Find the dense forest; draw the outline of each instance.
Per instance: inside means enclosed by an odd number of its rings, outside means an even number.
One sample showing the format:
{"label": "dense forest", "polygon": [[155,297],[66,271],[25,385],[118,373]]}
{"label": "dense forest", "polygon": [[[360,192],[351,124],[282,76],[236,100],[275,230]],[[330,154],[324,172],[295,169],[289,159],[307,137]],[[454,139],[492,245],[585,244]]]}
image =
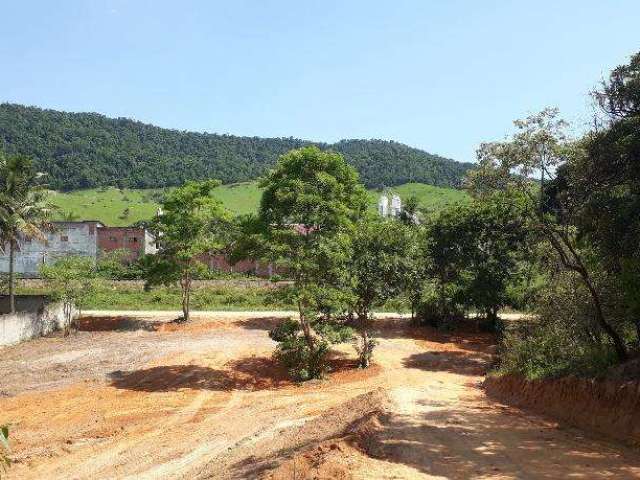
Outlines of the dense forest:
{"label": "dense forest", "polygon": [[[180,185],[188,180],[215,178],[227,183],[247,181],[262,175],[275,164],[278,157],[286,152],[313,143],[293,138],[263,138],[190,132],[166,129],[124,118],[112,119],[96,113],[71,113],[5,103],[0,105],[0,147],[10,154],[20,153],[32,157],[38,170],[48,173],[51,188],[65,191],[105,186],[117,186],[123,188],[151,188]],[[331,149],[343,154],[348,162],[357,169],[366,187],[396,186],[410,181],[440,186],[458,186],[462,178],[471,165],[440,157],[393,141],[371,140],[343,140],[334,144],[315,144],[322,149]]]}

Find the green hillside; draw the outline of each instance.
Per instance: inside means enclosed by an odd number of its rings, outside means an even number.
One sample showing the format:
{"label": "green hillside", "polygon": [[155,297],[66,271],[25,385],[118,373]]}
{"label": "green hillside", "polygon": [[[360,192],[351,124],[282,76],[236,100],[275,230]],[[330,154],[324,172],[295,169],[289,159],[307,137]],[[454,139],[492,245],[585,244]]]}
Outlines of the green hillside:
{"label": "green hillside", "polygon": [[376,140],[343,140],[333,144],[318,143],[292,138],[263,138],[191,132],[166,129],[124,118],[113,119],[94,113],[71,113],[4,103],[0,105],[0,148],[11,154],[19,153],[32,157],[38,169],[48,174],[48,182],[52,189],[66,191],[114,186],[125,188],[162,188],[180,185],[189,180],[218,179],[224,184],[252,181],[261,176],[274,165],[279,156],[294,148],[312,144],[339,152],[359,173],[364,184],[370,188],[416,182],[441,186],[458,186],[471,164],[461,163],[392,141]]}
{"label": "green hillside", "polygon": [[[129,225],[138,221],[152,218],[158,207],[164,190],[160,189],[137,190],[133,189],[102,188],[98,189],[81,190],[67,193],[52,192],[52,202],[61,209],[57,218],[61,219],[70,213],[72,218],[80,220],[98,220],[108,225],[119,226]],[[460,190],[415,183],[410,183],[393,188],[392,191],[397,193],[404,199],[414,195],[419,199],[421,209],[435,210],[452,203],[464,201],[468,198],[466,193]],[[261,194],[256,181],[222,186],[216,189],[215,194],[229,210],[236,214],[248,213],[257,211]],[[380,190],[369,190],[371,206],[375,209]]]}

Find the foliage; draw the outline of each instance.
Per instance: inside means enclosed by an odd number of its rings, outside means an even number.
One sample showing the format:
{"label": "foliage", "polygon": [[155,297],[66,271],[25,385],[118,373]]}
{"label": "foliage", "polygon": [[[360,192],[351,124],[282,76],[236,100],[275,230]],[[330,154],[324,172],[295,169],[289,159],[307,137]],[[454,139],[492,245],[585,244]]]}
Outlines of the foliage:
{"label": "foliage", "polygon": [[[305,371],[310,378],[321,375],[328,350],[322,330],[314,328],[315,321],[320,315],[326,319],[336,315],[343,306],[344,297],[340,287],[347,281],[344,266],[350,252],[350,235],[353,231],[355,222],[362,216],[366,209],[366,192],[358,180],[358,176],[354,169],[348,166],[340,154],[322,151],[316,147],[306,147],[288,153],[280,158],[276,167],[263,181],[264,191],[260,208],[260,216],[256,223],[262,231],[251,236],[254,240],[252,244],[259,254],[281,262],[287,267],[294,284],[292,288],[299,314],[300,335],[296,332],[295,339],[289,338],[280,352],[295,351],[295,359],[309,362]],[[278,354],[285,362],[291,359]]]}
{"label": "foliage", "polygon": [[65,337],[73,326],[74,309],[78,309],[80,315],[82,310],[88,307],[89,303],[99,287],[96,266],[92,258],[79,256],[68,256],[57,259],[54,263],[43,264],[40,269],[40,276],[47,281],[49,291],[54,299],[63,303],[66,320]]}
{"label": "foliage", "polygon": [[10,460],[8,456],[9,448],[9,442],[8,444],[9,436],[9,429],[8,425],[0,425],[0,472],[5,471],[10,465]]}
{"label": "foliage", "polygon": [[[122,188],[155,188],[180,185],[189,181],[217,178],[226,184],[253,180],[263,175],[276,164],[276,159],[290,150],[311,145],[310,142],[292,138],[263,138],[188,132],[165,129],[123,118],[112,119],[93,113],[70,113],[5,103],[0,105],[0,143],[10,153],[17,153],[33,157],[39,170],[49,173],[52,188],[65,191],[115,185]],[[457,186],[471,165],[457,162],[394,142],[379,140],[344,140],[332,145],[316,144],[323,150],[331,149],[344,155],[348,162],[359,171],[365,184],[371,187],[391,186],[409,182],[419,182],[443,186]]]}
{"label": "foliage", "polygon": [[[567,141],[565,133],[566,123],[558,119],[558,110],[548,109],[515,123],[517,131],[508,141],[483,144],[478,150],[479,170],[472,172],[470,185],[475,195],[481,199],[495,191],[505,191],[521,197],[525,203],[523,211],[527,218],[528,228],[536,235],[543,238],[553,249],[558,264],[566,270],[577,273],[591,294],[591,301],[600,327],[614,345],[619,359],[624,362],[628,357],[628,351],[621,333],[615,329],[604,310],[602,294],[596,288],[593,270],[584,257],[571,213],[570,205],[563,205],[560,196],[555,197],[556,205],[547,203],[547,182],[557,182],[556,174],[581,156],[580,146]],[[536,189],[531,180],[535,174],[540,176],[539,184]]]}
{"label": "foliage", "polygon": [[282,322],[269,332],[269,337],[279,343],[273,357],[287,367],[292,378],[298,381],[304,381],[324,376],[329,370],[328,359],[330,344],[335,343],[342,343],[351,339],[353,334],[352,330],[339,323],[318,321],[312,322],[312,328],[320,334],[318,341],[311,345],[306,341],[299,320],[288,319]]}
{"label": "foliage", "polygon": [[482,313],[493,325],[497,320],[498,310],[509,303],[508,286],[520,276],[527,235],[520,198],[516,196],[495,195],[480,201],[476,201],[444,210],[427,224],[425,231],[425,255],[426,269],[431,282],[431,287],[423,299],[419,311],[421,319],[426,322],[441,327],[471,310]]}
{"label": "foliage", "polygon": [[192,280],[206,270],[206,266],[197,260],[197,256],[223,250],[228,238],[228,215],[219,201],[211,195],[212,190],[218,186],[219,182],[212,180],[201,182],[189,182],[168,194],[162,204],[163,214],[157,217],[150,227],[154,231],[160,247],[157,254],[145,257],[146,276],[148,285],[168,285],[179,283],[182,291],[182,299],[183,321],[189,321],[191,285]]}
{"label": "foliage", "polygon": [[108,252],[102,252],[97,262],[97,274],[105,279],[122,280],[132,280],[143,279],[145,274],[145,270],[143,266],[143,261],[139,260],[131,261],[130,255],[130,251],[126,249],[119,249]]}
{"label": "foliage", "polygon": [[15,312],[14,283],[14,255],[21,240],[35,238],[39,240],[45,240],[43,231],[51,227],[48,221],[53,207],[47,201],[44,186],[41,181],[41,175],[36,172],[30,159],[21,155],[5,156],[0,150],[0,248],[9,250],[9,291],[11,312]]}
{"label": "foliage", "polygon": [[499,372],[519,374],[531,379],[575,374],[592,376],[602,373],[616,362],[616,354],[610,343],[602,341],[602,335],[590,304],[590,293],[574,272],[558,272],[543,288],[536,307],[537,321],[506,332],[502,341]]}
{"label": "foliage", "polygon": [[357,327],[361,337],[355,345],[359,358],[360,367],[365,368],[369,366],[376,343],[370,336],[371,313],[374,306],[380,306],[390,299],[400,295],[405,285],[406,276],[410,273],[413,266],[411,252],[414,238],[410,228],[395,220],[384,220],[375,215],[359,222],[353,234],[351,254],[346,265],[349,278],[348,287],[351,296],[350,309],[357,315]]}

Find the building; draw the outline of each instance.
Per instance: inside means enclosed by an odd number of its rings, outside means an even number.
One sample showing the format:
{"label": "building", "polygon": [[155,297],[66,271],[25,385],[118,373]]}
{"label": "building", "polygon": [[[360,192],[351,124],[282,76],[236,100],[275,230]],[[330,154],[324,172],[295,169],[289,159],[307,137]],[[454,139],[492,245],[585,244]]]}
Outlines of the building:
{"label": "building", "polygon": [[387,217],[389,213],[389,200],[387,195],[385,194],[384,194],[380,196],[378,203],[378,211],[379,215],[383,217]]}
{"label": "building", "polygon": [[394,193],[391,197],[391,201],[389,201],[389,197],[387,193],[385,193],[380,196],[378,203],[378,212],[380,216],[385,217],[392,217],[397,218],[401,216],[402,210],[402,202],[400,196]]}
{"label": "building", "polygon": [[128,251],[128,260],[133,261],[146,254],[156,254],[158,249],[155,238],[150,232],[143,228],[133,227],[108,227],[104,226],[98,229],[98,235],[97,239],[98,245],[98,252],[110,252],[118,250]]}
{"label": "building", "polygon": [[391,202],[391,208],[390,215],[395,218],[397,218],[401,215],[402,211],[402,204],[401,199],[399,195],[394,194],[392,197]]}
{"label": "building", "polygon": [[[128,260],[134,260],[145,254],[157,254],[157,247],[155,239],[152,234],[143,228],[131,227],[108,227],[97,221],[79,221],[75,222],[53,222],[53,230],[45,232],[46,242],[34,239],[24,239],[19,242],[17,249],[14,253],[15,261],[15,272],[22,277],[38,277],[41,265],[54,262],[60,258],[68,256],[85,256],[96,260],[102,252],[110,252],[116,250],[126,250],[128,254]],[[0,251],[0,272],[9,272],[9,251],[7,246]]]}
{"label": "building", "polygon": [[[97,240],[98,230],[105,226],[97,221],[81,221],[77,222],[53,222],[53,230],[45,232],[46,242],[34,239],[23,239],[18,243],[18,247],[14,253],[15,263],[15,272],[24,277],[38,277],[41,264],[54,263],[57,259],[67,256],[83,256],[97,258],[98,252],[98,244]],[[9,272],[9,248],[5,245],[0,254],[0,272]]]}

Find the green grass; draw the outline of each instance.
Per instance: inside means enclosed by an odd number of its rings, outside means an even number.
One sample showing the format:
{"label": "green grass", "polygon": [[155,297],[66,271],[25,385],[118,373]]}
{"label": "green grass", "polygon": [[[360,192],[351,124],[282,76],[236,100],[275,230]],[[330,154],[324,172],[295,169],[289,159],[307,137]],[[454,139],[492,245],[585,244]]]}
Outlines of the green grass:
{"label": "green grass", "polygon": [[[191,307],[194,311],[201,310],[237,311],[248,310],[293,310],[294,306],[291,300],[286,286],[275,288],[257,284],[244,286],[235,285],[230,282],[214,286],[203,286],[194,288],[191,297]],[[133,285],[129,282],[107,281],[100,285],[96,292],[88,301],[83,309],[88,310],[181,310],[181,292],[178,286],[165,287],[157,287],[145,292],[141,285]],[[45,285],[40,285],[36,287],[27,287],[18,285],[18,294],[49,294],[51,290]]]}
{"label": "green grass", "polygon": [[[63,219],[67,213],[77,220],[97,220],[109,226],[126,226],[141,220],[148,220],[155,215],[164,190],[138,190],[110,188],[102,188],[65,193],[51,192],[51,201],[60,208],[57,219]],[[447,205],[467,201],[469,197],[464,191],[415,183],[411,183],[392,188],[391,191],[400,195],[403,201],[412,196],[417,196],[421,208],[430,211],[436,211]],[[243,214],[257,211],[261,195],[261,190],[255,181],[221,186],[215,190],[215,195],[233,214]],[[381,190],[369,190],[370,206],[375,209]]]}

